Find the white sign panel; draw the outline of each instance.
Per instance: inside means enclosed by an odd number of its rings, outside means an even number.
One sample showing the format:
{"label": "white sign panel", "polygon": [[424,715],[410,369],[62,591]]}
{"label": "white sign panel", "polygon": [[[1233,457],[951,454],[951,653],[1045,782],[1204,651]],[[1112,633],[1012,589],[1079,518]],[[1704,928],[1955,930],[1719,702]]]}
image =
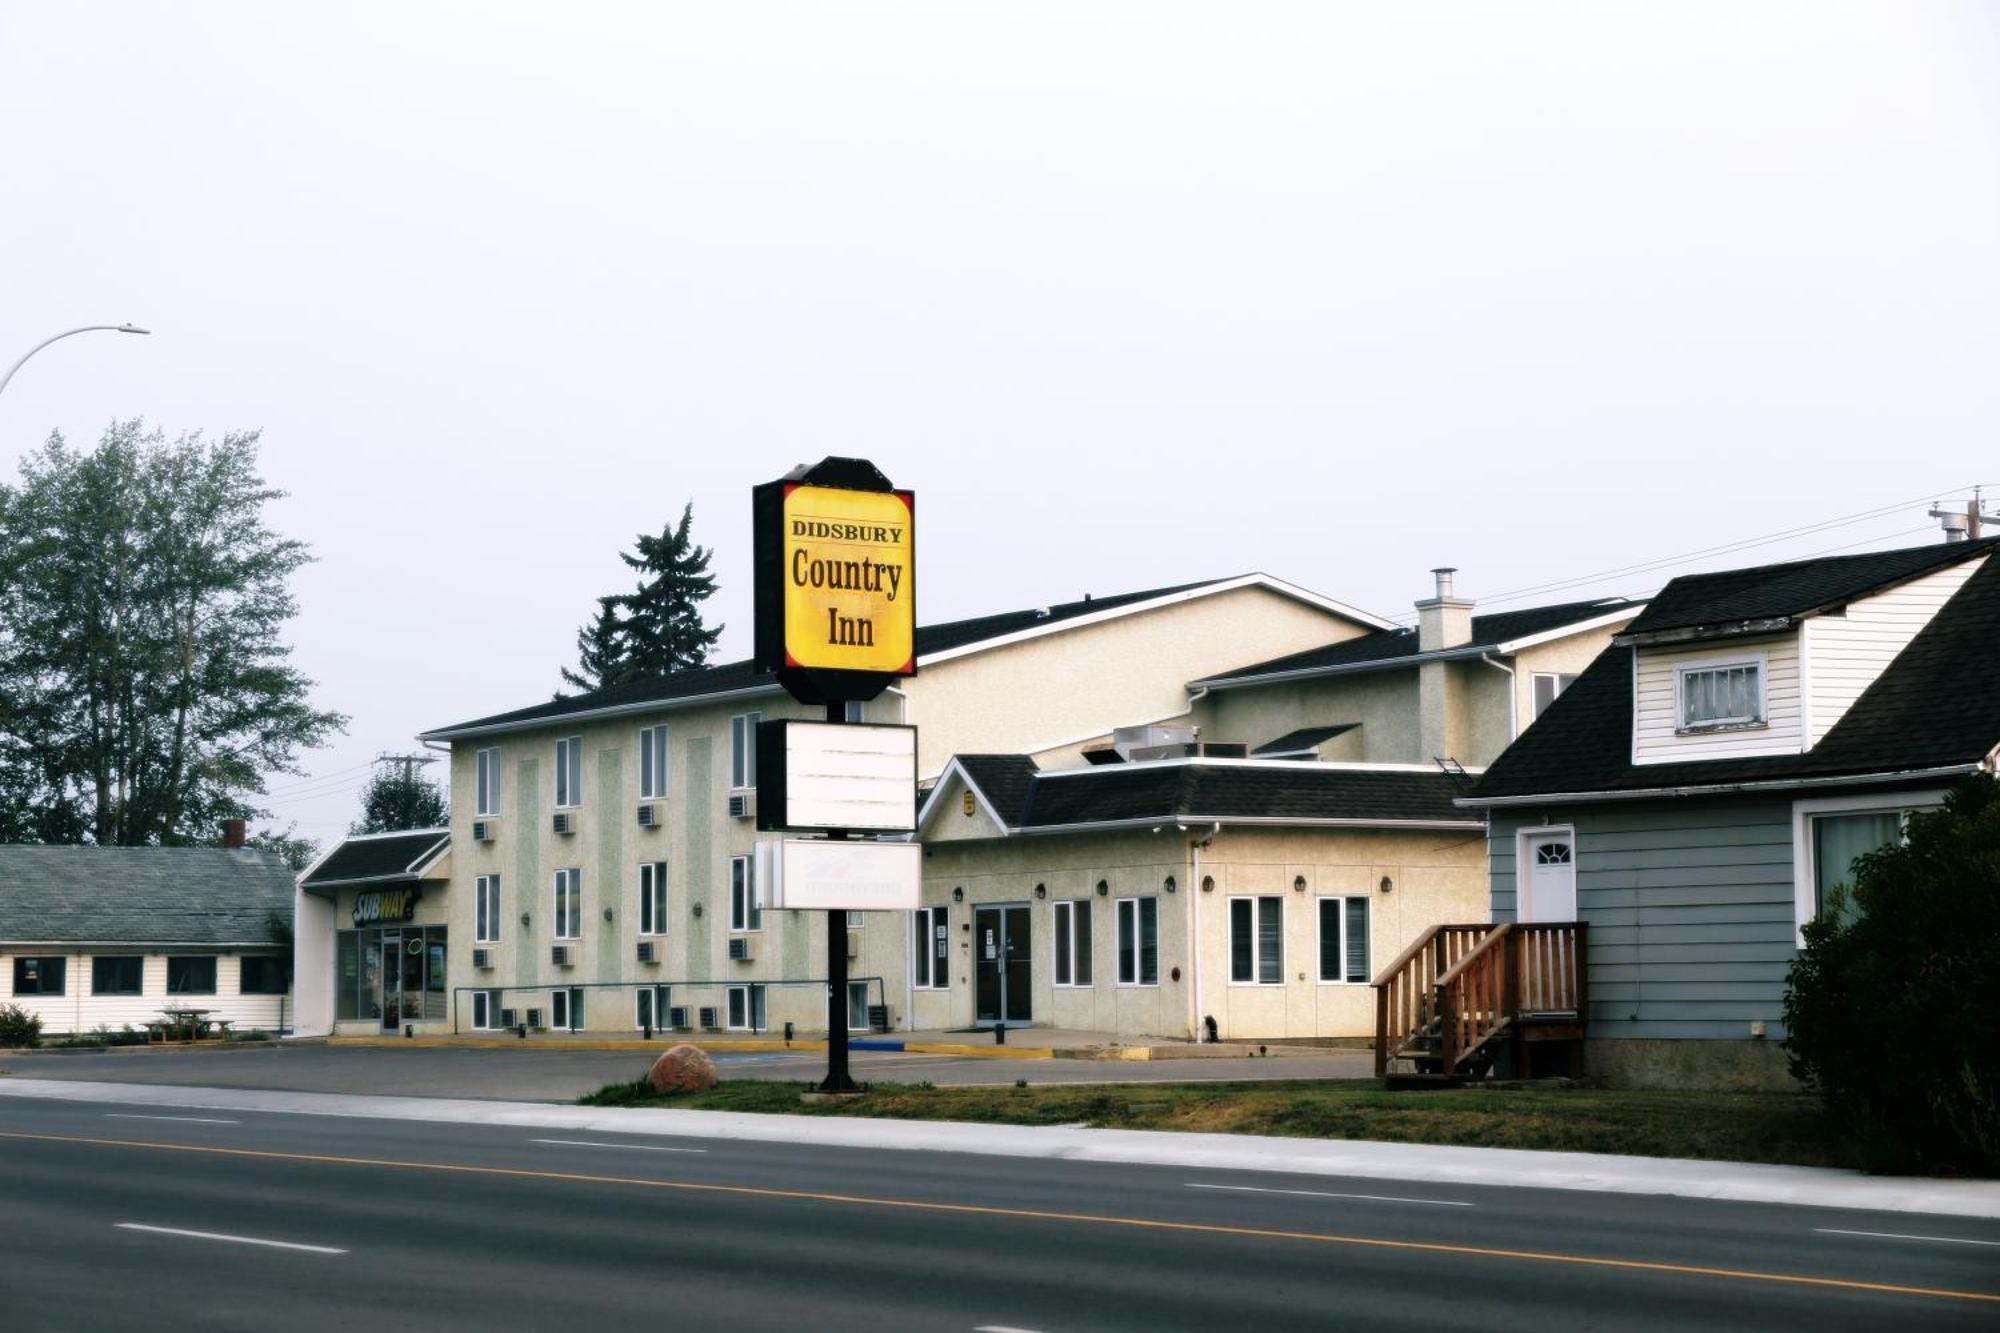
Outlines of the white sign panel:
{"label": "white sign panel", "polygon": [[763,874],[768,906],[779,909],[913,910],[920,904],[921,852],[920,844],[787,839],[758,845],[759,869]]}
{"label": "white sign panel", "polygon": [[786,827],[801,829],[844,829],[886,832],[913,831],[916,819],[916,731],[912,726],[839,724],[786,720],[785,731],[783,821]]}

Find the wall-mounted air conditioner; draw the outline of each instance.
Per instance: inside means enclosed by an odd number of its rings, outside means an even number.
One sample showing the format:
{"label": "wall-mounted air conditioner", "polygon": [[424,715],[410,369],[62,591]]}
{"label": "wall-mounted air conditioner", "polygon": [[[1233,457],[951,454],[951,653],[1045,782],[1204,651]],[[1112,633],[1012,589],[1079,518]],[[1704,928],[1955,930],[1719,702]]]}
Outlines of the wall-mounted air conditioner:
{"label": "wall-mounted air conditioner", "polygon": [[560,967],[568,967],[572,965],[570,946],[558,944],[551,947],[551,960],[554,965]]}
{"label": "wall-mounted air conditioner", "polygon": [[648,940],[640,940],[637,944],[637,961],[641,963],[652,963],[656,962],[654,941]]}
{"label": "wall-mounted air conditioner", "polygon": [[502,1028],[514,1028],[517,1022],[516,1010],[509,1008],[501,1008],[499,1012],[499,1021],[498,1026]]}
{"label": "wall-mounted air conditioner", "polygon": [[540,1008],[531,1008],[526,1011],[525,1025],[531,1029],[539,1030],[544,1027],[543,1012]]}
{"label": "wall-mounted air conditioner", "polygon": [[679,1031],[685,1031],[689,1029],[688,1017],[690,1012],[686,1006],[671,1006],[668,1011],[668,1025],[672,1028]]}
{"label": "wall-mounted air conditioner", "polygon": [[657,807],[649,802],[637,806],[637,822],[640,827],[647,828],[659,827]]}
{"label": "wall-mounted air conditioner", "polygon": [[479,970],[489,970],[493,966],[490,949],[484,948],[474,948],[472,952],[472,966]]}
{"label": "wall-mounted air conditioner", "polygon": [[472,826],[473,839],[480,843],[490,843],[494,841],[497,829],[495,820],[475,820]]}
{"label": "wall-mounted air conditioner", "polygon": [[699,1013],[700,1027],[705,1030],[717,1030],[720,1026],[717,1007],[700,1007]]}
{"label": "wall-mounted air conditioner", "polygon": [[553,832],[559,835],[571,835],[574,831],[574,816],[567,812],[556,812],[552,818],[552,824]]}
{"label": "wall-mounted air conditioner", "polygon": [[728,812],[731,818],[743,819],[754,818],[757,812],[757,797],[754,791],[732,792],[728,798]]}
{"label": "wall-mounted air conditioner", "polygon": [[745,937],[733,937],[728,940],[728,957],[734,961],[749,961],[754,959],[751,940]]}
{"label": "wall-mounted air conditioner", "polygon": [[849,960],[855,960],[859,958],[861,947],[861,935],[857,932],[848,932],[846,940],[846,955]]}

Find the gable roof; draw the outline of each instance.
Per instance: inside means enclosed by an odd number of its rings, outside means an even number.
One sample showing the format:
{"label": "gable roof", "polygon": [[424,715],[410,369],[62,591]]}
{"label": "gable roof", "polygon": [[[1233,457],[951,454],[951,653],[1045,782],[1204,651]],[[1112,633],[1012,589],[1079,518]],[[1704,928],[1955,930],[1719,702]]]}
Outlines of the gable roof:
{"label": "gable roof", "polygon": [[[1801,754],[1647,765],[1631,764],[1633,646],[1612,649],[1599,657],[1497,760],[1475,786],[1468,805],[1598,793],[1614,795],[1682,788],[1769,784],[1976,768],[2000,743],[2000,671],[1994,662],[2000,638],[2000,559],[1992,559],[1965,583],[1811,750]],[[1910,578],[1933,568],[1917,563]]]}
{"label": "gable roof", "polygon": [[[1226,689],[1276,678],[1291,678],[1410,666],[1419,659],[1417,630],[1409,626],[1367,634],[1226,672],[1193,683],[1195,688]],[[1522,642],[1568,629],[1581,630],[1592,623],[1616,619],[1619,614],[1638,611],[1645,604],[1615,597],[1473,616],[1471,620],[1471,638],[1467,643],[1424,657],[1472,656],[1511,651]]]}
{"label": "gable roof", "polygon": [[1778,629],[1801,617],[1826,611],[1942,568],[2000,549],[2000,537],[1974,542],[1944,543],[1851,555],[1823,557],[1719,572],[1679,576],[1662,589],[1622,636],[1638,643],[1656,636],[1689,637],[1710,634]]}
{"label": "gable roof", "polygon": [[[1312,762],[1191,758],[1040,772],[1027,756],[989,756],[955,758],[960,776],[973,787],[1008,834],[1049,833],[1121,825],[1220,823],[1381,826],[1476,827],[1481,821],[1453,804],[1468,784],[1465,778],[1420,765],[1344,765]],[[981,774],[996,776],[1006,786],[991,792],[981,785]],[[935,797],[920,816],[919,829],[928,825]]]}
{"label": "gable roof", "polygon": [[[1387,626],[1390,622],[1268,575],[1255,573],[1036,607],[917,628],[915,642],[919,666],[1043,634],[1149,610],[1161,605],[1257,585],[1369,626]],[[777,690],[774,676],[754,670],[749,659],[701,667],[473,719],[423,733],[424,740],[443,740],[530,726],[563,718],[649,710],[662,706],[713,701],[734,695]]]}
{"label": "gable roof", "polygon": [[300,886],[310,891],[325,891],[336,887],[361,883],[386,883],[415,880],[449,849],[450,835],[448,828],[433,828],[368,835],[353,835],[341,841],[306,870],[300,878]]}
{"label": "gable roof", "polygon": [[290,923],[293,917],[293,875],[276,855],[255,849],[3,845],[0,854],[0,942],[45,944],[275,945],[271,915]]}

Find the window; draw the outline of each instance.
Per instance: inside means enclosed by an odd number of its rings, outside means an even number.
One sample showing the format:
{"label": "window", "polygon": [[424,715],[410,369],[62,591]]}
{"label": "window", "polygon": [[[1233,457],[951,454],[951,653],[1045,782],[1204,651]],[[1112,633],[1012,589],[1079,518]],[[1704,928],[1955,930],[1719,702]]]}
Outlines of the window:
{"label": "window", "polygon": [[580,986],[553,990],[550,995],[549,1028],[553,1030],[580,1030],[584,1024],[584,990]]}
{"label": "window", "polygon": [[212,955],[197,956],[169,956],[167,960],[167,991],[169,995],[216,994],[216,958]]}
{"label": "window", "polygon": [[729,986],[726,993],[727,1003],[727,1026],[732,1029],[759,1031],[766,1026],[765,986],[759,984]]}
{"label": "window", "polygon": [[1530,721],[1538,718],[1559,695],[1569,688],[1578,677],[1572,673],[1533,673],[1532,678],[1532,701]]}
{"label": "window", "polygon": [[143,958],[136,955],[119,956],[99,956],[92,959],[92,979],[91,994],[96,995],[138,995],[142,993]]}
{"label": "window", "polygon": [[665,1029],[668,1025],[670,988],[665,986],[641,986],[635,993],[635,1028],[642,1031],[649,1029]]}
{"label": "window", "polygon": [[865,981],[850,981],[847,986],[847,1009],[846,1022],[850,1031],[870,1031],[869,1012],[869,983]]}
{"label": "window", "polygon": [[639,889],[639,935],[664,935],[667,931],[667,863],[661,862],[641,863]]}
{"label": "window", "polygon": [[949,983],[949,928],[947,907],[920,908],[913,913],[912,968],[913,985],[920,989],[946,989]]}
{"label": "window", "polygon": [[1121,899],[1117,901],[1118,951],[1117,979],[1120,985],[1154,986],[1158,984],[1157,897]]}
{"label": "window", "polygon": [[67,959],[62,957],[17,957],[14,961],[13,993],[18,996],[47,995],[63,995],[65,991]]}
{"label": "window", "polygon": [[581,737],[558,739],[555,746],[555,806],[560,807],[575,807],[581,805]]}
{"label": "window", "polygon": [[1283,980],[1282,935],[1283,898],[1274,895],[1258,897],[1234,897],[1229,899],[1231,979],[1232,984],[1279,985]]}
{"label": "window", "polygon": [[1676,665],[1676,693],[1678,704],[1678,729],[1683,732],[1729,727],[1762,725],[1765,719],[1762,659],[1725,662],[1702,662]]}
{"label": "window", "polygon": [[1089,987],[1092,983],[1091,954],[1091,903],[1086,900],[1057,902],[1053,906],[1054,950],[1054,984],[1059,987]]}
{"label": "window", "polygon": [[1319,955],[1319,981],[1327,983],[1366,984],[1370,982],[1368,925],[1369,900],[1361,895],[1347,898],[1327,897],[1318,899]]}
{"label": "window", "polygon": [[753,858],[748,856],[731,857],[731,888],[730,931],[761,931],[762,921],[762,908],[760,894],[755,879]]}
{"label": "window", "polygon": [[577,940],[581,935],[580,868],[567,868],[554,873],[554,938],[561,940]]}
{"label": "window", "polygon": [[739,791],[753,789],[756,785],[756,736],[761,713],[748,713],[731,717],[731,789]]}
{"label": "window", "polygon": [[[270,955],[245,955],[239,961],[239,993],[246,995],[283,995],[290,990],[289,969],[282,958]],[[443,980],[441,967],[433,979],[433,989],[441,989]]]}
{"label": "window", "polygon": [[639,733],[640,779],[640,794],[642,799],[665,798],[669,793],[669,729],[665,724],[642,729]]}
{"label": "window", "polygon": [[500,750],[496,747],[477,750],[475,755],[476,771],[476,814],[480,816],[497,816],[500,812]]}
{"label": "window", "polygon": [[499,942],[501,916],[500,889],[501,877],[496,874],[478,875],[475,880],[475,908],[474,943],[495,943]]}
{"label": "window", "polygon": [[852,724],[864,722],[866,705],[864,701],[856,700],[849,700],[844,702],[843,711],[843,721]]}
{"label": "window", "polygon": [[471,993],[471,1026],[478,1031],[501,1028],[501,990],[476,990]]}

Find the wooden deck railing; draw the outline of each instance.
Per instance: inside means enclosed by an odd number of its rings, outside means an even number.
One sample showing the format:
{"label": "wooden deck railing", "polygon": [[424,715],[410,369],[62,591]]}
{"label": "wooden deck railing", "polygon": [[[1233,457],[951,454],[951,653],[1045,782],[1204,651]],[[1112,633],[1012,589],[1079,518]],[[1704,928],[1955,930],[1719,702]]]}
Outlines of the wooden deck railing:
{"label": "wooden deck railing", "polygon": [[1586,1013],[1585,922],[1507,924],[1482,927],[1442,926],[1410,949],[1377,980],[1378,1008],[1376,1063],[1378,1075],[1386,1074],[1389,1055],[1435,1018],[1442,1074],[1459,1075],[1462,1063],[1505,1028],[1524,1017],[1572,1017],[1581,1022]]}
{"label": "wooden deck railing", "polygon": [[1376,978],[1377,1003],[1376,1076],[1386,1075],[1388,1056],[1428,1024],[1433,1016],[1434,990],[1437,979],[1448,972],[1497,928],[1491,924],[1441,925],[1413,944]]}

